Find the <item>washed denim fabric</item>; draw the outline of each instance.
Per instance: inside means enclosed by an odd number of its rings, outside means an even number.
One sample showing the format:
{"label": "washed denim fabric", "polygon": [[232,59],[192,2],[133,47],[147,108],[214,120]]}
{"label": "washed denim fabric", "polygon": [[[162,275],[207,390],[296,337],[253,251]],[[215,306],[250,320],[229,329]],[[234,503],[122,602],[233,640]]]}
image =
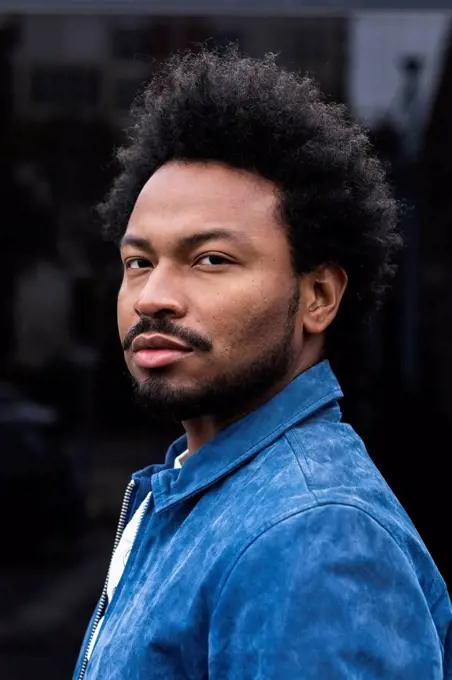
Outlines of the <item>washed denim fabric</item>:
{"label": "washed denim fabric", "polygon": [[[348,425],[340,423],[340,389],[328,363],[324,361],[297,378],[270,401],[220,433],[185,462],[181,470],[172,469],[174,458],[186,448],[185,436],[170,446],[164,465],[151,466],[133,475],[137,485],[130,515],[151,488],[152,498],[122,578],[114,595],[86,671],[85,680],[329,680],[437,680],[451,677],[451,604],[446,587],[416,529],[370,459],[359,437]],[[87,642],[87,633],[73,678],[77,678]]]}

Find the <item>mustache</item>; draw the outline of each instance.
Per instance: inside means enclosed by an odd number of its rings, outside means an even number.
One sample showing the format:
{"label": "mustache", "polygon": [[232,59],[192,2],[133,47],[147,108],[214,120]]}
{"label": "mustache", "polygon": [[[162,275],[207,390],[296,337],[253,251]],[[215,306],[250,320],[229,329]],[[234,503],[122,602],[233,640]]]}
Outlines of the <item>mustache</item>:
{"label": "mustache", "polygon": [[207,352],[212,349],[212,343],[207,339],[188,329],[180,328],[167,319],[154,319],[142,317],[127,333],[122,343],[124,352],[128,351],[131,347],[133,340],[140,335],[144,333],[155,333],[167,335],[180,340],[195,349]]}

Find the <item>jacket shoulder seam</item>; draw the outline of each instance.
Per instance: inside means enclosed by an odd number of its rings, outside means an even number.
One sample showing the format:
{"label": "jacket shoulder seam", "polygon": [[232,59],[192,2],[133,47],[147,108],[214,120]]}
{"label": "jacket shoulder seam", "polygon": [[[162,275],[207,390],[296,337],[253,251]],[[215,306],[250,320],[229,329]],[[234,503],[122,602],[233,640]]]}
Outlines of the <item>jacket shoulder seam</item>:
{"label": "jacket shoulder seam", "polygon": [[365,515],[385,533],[395,545],[409,568],[417,580],[417,575],[410,561],[398,542],[389,529],[368,511],[352,503],[327,501],[323,502],[317,502],[306,507],[281,514],[272,520],[264,524],[249,537],[245,545],[240,548],[233,559],[230,569],[225,574],[222,580],[219,591],[212,608],[212,613],[218,604],[225,588],[236,567],[241,559],[257,540],[273,528],[294,517],[302,515],[312,510],[329,507],[340,507],[354,510],[361,514]]}

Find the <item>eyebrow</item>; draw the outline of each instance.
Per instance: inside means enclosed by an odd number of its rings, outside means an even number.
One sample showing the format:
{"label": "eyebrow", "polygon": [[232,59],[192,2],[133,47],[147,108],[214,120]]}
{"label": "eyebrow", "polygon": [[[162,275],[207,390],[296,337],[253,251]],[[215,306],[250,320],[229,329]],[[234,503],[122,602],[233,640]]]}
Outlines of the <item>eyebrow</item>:
{"label": "eyebrow", "polygon": [[[241,245],[250,246],[251,244],[250,240],[246,235],[233,232],[226,229],[219,228],[192,234],[181,238],[176,245],[176,250],[180,252],[189,250],[215,239],[222,239],[237,243]],[[152,245],[147,239],[129,234],[125,234],[122,239],[120,245],[121,249],[127,246],[131,246],[150,253],[155,253]]]}

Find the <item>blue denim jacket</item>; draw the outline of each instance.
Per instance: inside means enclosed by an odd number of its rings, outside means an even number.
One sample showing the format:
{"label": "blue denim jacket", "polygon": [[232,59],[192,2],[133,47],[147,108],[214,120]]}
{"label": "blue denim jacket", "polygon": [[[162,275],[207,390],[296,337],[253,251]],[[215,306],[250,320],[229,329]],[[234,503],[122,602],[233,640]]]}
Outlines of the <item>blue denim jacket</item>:
{"label": "blue denim jacket", "polygon": [[[323,362],[298,377],[269,402],[221,432],[186,461],[181,470],[173,469],[174,458],[186,448],[185,436],[172,444],[164,464],[151,466],[135,474],[136,485],[129,516],[152,488],[152,498],[121,580],[106,613],[104,623],[86,669],[85,680],[371,680],[435,680],[452,677],[452,608],[445,584],[413,524],[370,459],[360,439],[348,425],[341,423],[337,399],[343,395],[327,362]],[[87,632],[74,677],[78,678],[88,638]]]}

